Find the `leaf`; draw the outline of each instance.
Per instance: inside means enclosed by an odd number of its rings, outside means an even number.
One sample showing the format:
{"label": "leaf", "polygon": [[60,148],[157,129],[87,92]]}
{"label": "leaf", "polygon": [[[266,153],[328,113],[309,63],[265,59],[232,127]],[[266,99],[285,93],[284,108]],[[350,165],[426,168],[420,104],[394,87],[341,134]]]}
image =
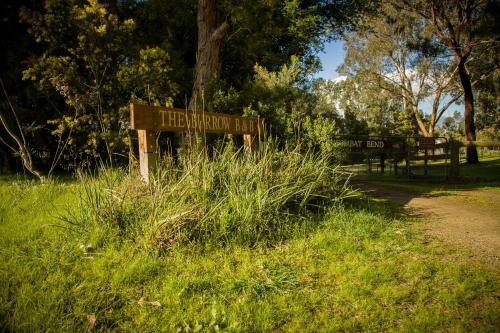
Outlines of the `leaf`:
{"label": "leaf", "polygon": [[92,330],[95,325],[96,321],[96,317],[95,314],[87,314],[85,315],[87,322],[87,323],[89,330]]}
{"label": "leaf", "polygon": [[144,306],[144,305],[151,306],[160,307],[161,305],[162,304],[158,301],[145,301],[143,297],[141,297],[138,302],[139,305]]}

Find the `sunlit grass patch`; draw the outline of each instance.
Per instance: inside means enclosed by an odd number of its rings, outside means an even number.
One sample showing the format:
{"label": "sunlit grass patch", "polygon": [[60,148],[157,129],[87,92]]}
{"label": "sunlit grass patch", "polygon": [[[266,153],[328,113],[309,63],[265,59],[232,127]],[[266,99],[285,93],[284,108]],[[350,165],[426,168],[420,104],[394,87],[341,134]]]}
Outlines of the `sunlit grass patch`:
{"label": "sunlit grass patch", "polygon": [[[499,297],[500,278],[496,269],[481,267],[468,259],[467,253],[459,253],[423,235],[403,216],[385,203],[366,198],[351,200],[346,204],[325,200],[320,210],[313,205],[293,210],[287,205],[300,203],[304,197],[290,201],[274,201],[285,205],[265,208],[272,213],[264,223],[271,232],[282,230],[272,219],[274,212],[292,214],[294,228],[281,232],[278,237],[268,236],[247,241],[248,231],[235,229],[233,238],[226,232],[222,238],[218,224],[211,232],[169,243],[163,252],[151,244],[153,217],[173,216],[172,211],[186,205],[168,206],[167,194],[154,191],[173,191],[174,183],[161,177],[183,177],[182,173],[159,176],[156,183],[146,186],[119,170],[109,174],[85,179],[83,184],[54,183],[48,186],[2,183],[0,189],[3,198],[0,229],[0,331],[83,331],[89,329],[88,316],[95,316],[94,330],[145,331],[273,331],[495,331],[500,323]],[[224,193],[238,204],[241,194],[208,178],[206,192],[190,194],[190,200],[208,205],[200,212],[215,220],[222,216],[227,203],[217,204]],[[75,231],[49,226],[55,224],[72,227],[59,220],[70,212],[89,221],[76,220]],[[158,210],[152,215],[136,212],[144,205]],[[249,173],[231,169],[236,183],[240,174],[251,179]],[[260,223],[255,217],[267,216],[261,212],[247,218],[246,223]],[[84,215],[85,209],[97,200],[100,204]],[[221,169],[211,175],[228,173],[228,169]],[[187,193],[174,198],[187,201]],[[93,249],[84,254],[89,243]],[[194,185],[202,179],[192,178]],[[205,164],[203,173],[210,174]]]}

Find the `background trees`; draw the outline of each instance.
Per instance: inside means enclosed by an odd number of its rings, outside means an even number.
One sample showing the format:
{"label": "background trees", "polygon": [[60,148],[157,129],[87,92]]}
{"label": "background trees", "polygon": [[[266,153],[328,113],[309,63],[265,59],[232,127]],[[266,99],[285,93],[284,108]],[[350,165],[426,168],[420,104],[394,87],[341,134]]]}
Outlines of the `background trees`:
{"label": "background trees", "polygon": [[[474,73],[469,69],[477,60],[485,57],[481,52],[486,52],[492,48],[498,49],[499,38],[498,34],[499,22],[498,18],[499,8],[498,2],[485,0],[434,0],[430,1],[410,0],[392,2],[396,8],[410,15],[418,15],[441,44],[446,47],[455,61],[464,99],[464,119],[466,139],[470,141],[476,140],[476,128],[474,120],[475,110],[474,99],[473,82],[483,75],[488,75],[488,72],[478,72]],[[473,146],[467,146],[467,163],[478,163],[477,149]]]}
{"label": "background trees", "polygon": [[[342,69],[344,73],[355,78],[358,85],[363,85],[365,90],[372,90],[375,94],[385,91],[393,101],[401,100],[400,111],[406,116],[410,113],[417,124],[420,134],[426,136],[433,136],[438,122],[449,107],[461,97],[461,93],[457,92],[456,85],[454,79],[457,72],[457,67],[446,55],[446,51],[433,41],[433,37],[418,16],[400,12],[396,7],[386,2],[381,8],[379,14],[366,18],[362,27],[355,32],[348,35],[346,41],[347,49],[345,63]],[[430,102],[431,108],[429,116],[425,117],[421,110],[421,104],[426,101]]]}
{"label": "background trees", "polygon": [[[61,165],[69,169],[98,161],[113,162],[127,156],[131,138],[128,132],[126,105],[131,97],[156,104],[192,107],[202,94],[206,108],[220,107],[220,100],[232,101],[231,113],[261,112],[271,119],[295,118],[291,105],[298,105],[298,100],[310,101],[312,97],[303,98],[298,92],[308,92],[310,86],[307,78],[318,66],[315,53],[326,39],[353,26],[359,13],[370,7],[363,1],[347,1],[343,2],[294,0],[257,2],[253,1],[211,0],[145,1],[47,0],[40,3],[25,2],[20,4],[8,1],[9,26],[19,30],[27,44],[25,52],[13,57],[13,61],[18,63],[17,81],[24,85],[31,81],[38,89],[32,93],[44,99],[36,107],[40,116],[34,123],[45,130],[36,134],[48,143],[40,148],[44,156],[61,155]],[[265,106],[266,95],[273,96],[270,90],[260,89],[261,96],[255,96],[265,72],[279,72],[293,57],[298,57],[287,68],[300,68],[289,89],[295,102],[284,102],[276,113],[270,114],[270,105],[283,103],[279,99]],[[296,120],[274,122],[277,135],[283,124],[297,124]],[[52,149],[54,141],[63,143],[64,152]],[[294,130],[290,127],[283,131],[282,139],[288,138]],[[31,118],[36,110],[26,109],[26,115]],[[35,105],[32,98],[23,99],[27,105]],[[242,96],[248,91],[248,97],[235,99],[227,96]],[[304,111],[300,119],[313,114],[309,111]],[[18,77],[23,70],[24,84]],[[47,165],[47,161],[40,160],[41,165]]]}
{"label": "background trees", "polygon": [[30,32],[38,43],[42,44],[45,50],[23,73],[23,79],[34,81],[40,90],[56,90],[67,105],[58,117],[49,121],[56,126],[54,133],[71,133],[69,148],[72,156],[79,156],[78,163],[87,156],[99,157],[101,152],[105,152],[107,160],[112,163],[114,154],[121,150],[124,142],[122,132],[127,130],[119,111],[128,97],[120,98],[117,73],[121,66],[126,64],[132,53],[128,45],[135,23],[131,20],[121,20],[96,0],[80,5],[73,1],[55,1],[45,1],[43,12],[37,12],[26,9],[21,11],[21,19],[30,25]]}
{"label": "background trees", "polygon": [[[257,114],[268,118],[270,131],[282,141],[321,142],[322,149],[327,149],[328,138],[336,133],[411,134],[417,129],[423,135],[434,134],[449,105],[464,95],[459,63],[448,39],[442,37],[450,30],[439,22],[458,24],[457,41],[464,44],[463,66],[473,89],[472,103],[465,104],[468,111],[476,98],[479,128],[493,134],[498,132],[498,54],[497,21],[491,10],[493,2],[474,2],[448,1],[446,6],[433,2],[410,1],[392,2],[379,6],[377,2],[357,0],[340,1],[278,0],[263,1],[209,0],[146,1],[128,0],[47,0],[40,2],[8,0],[2,3],[2,47],[8,51],[1,55],[1,74],[13,105],[17,111],[35,163],[47,172],[55,161],[63,170],[103,161],[110,163],[126,160],[131,149],[126,105],[131,98],[153,104],[194,108],[199,103],[211,111]],[[319,67],[316,54],[325,41],[343,35],[347,40],[348,51],[343,71],[352,78],[336,84],[316,83],[310,77]],[[17,167],[3,144],[0,152],[3,167]],[[428,116],[420,110],[423,100],[431,101],[432,109]],[[5,98],[0,104],[4,116],[10,110]],[[441,19],[429,20],[428,14],[434,11]],[[0,137],[8,141],[5,130],[0,129]],[[459,18],[462,12],[472,16]],[[12,128],[13,119],[5,119]]]}

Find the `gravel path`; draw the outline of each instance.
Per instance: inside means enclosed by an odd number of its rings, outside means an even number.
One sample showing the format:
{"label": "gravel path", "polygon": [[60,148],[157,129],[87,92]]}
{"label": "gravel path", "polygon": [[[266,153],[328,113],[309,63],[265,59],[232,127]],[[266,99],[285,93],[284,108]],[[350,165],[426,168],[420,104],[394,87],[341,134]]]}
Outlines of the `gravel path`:
{"label": "gravel path", "polygon": [[375,186],[370,184],[359,184],[360,188],[368,194],[388,199],[404,208],[411,215],[429,222],[422,225],[426,233],[436,236],[446,242],[456,245],[460,248],[465,248],[471,251],[474,255],[486,260],[496,266],[500,266],[500,192],[493,190],[459,190],[447,191],[437,195],[430,195],[414,193],[399,189]]}

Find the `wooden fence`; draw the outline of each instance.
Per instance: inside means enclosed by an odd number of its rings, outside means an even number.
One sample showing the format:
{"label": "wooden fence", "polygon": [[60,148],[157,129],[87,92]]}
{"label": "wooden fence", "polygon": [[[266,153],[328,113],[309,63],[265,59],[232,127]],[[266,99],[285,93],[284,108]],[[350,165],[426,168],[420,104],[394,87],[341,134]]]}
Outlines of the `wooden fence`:
{"label": "wooden fence", "polygon": [[[426,146],[414,146],[406,142],[400,152],[399,158],[393,158],[392,162],[394,171],[397,175],[399,169],[398,164],[404,160],[404,165],[401,169],[403,175],[413,176],[417,170],[423,171],[422,176],[429,175],[431,168],[435,174],[437,165],[429,165],[429,162],[436,162],[440,161],[443,163],[438,163],[442,171],[440,173],[446,178],[456,178],[460,177],[460,148],[471,146],[500,149],[500,141],[462,141],[436,137],[437,140],[432,145]],[[386,153],[379,153],[380,161],[375,163],[370,157],[368,160],[368,170],[370,173],[373,166],[378,165],[382,174],[384,173],[385,165],[388,161],[386,159]],[[387,152],[391,151],[388,148]]]}
{"label": "wooden fence", "polygon": [[450,140],[450,171],[449,175],[453,178],[458,178],[460,175],[460,148],[463,147],[475,146],[477,147],[500,148],[500,141],[468,141],[464,140],[460,141],[454,140]]}

